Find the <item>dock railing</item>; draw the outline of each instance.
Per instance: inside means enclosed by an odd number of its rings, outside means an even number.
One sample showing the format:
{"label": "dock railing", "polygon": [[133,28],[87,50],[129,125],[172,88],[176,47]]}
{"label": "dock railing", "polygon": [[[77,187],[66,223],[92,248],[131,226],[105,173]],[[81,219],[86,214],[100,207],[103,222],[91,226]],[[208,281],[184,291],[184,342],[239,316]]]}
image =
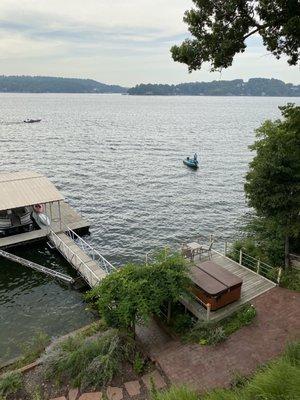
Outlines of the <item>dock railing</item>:
{"label": "dock railing", "polygon": [[109,274],[117,269],[103,256],[88,243],[81,237],[69,227],[67,225],[63,225],[65,230],[65,232],[81,249],[82,250],[91,257],[93,261],[94,261],[108,274]]}
{"label": "dock railing", "polygon": [[279,268],[273,267],[257,258],[251,256],[245,252],[242,248],[238,250],[238,249],[234,248],[231,243],[225,242],[224,249],[224,256],[229,258],[233,260],[239,264],[274,282],[279,285],[282,273],[282,269],[280,266]]}
{"label": "dock railing", "polygon": [[[48,236],[55,246],[58,251],[73,264],[77,266],[77,270],[84,279],[90,284],[92,283],[96,284],[101,281],[99,278],[89,267],[81,258],[79,255],[75,254],[69,246],[52,230],[50,230]],[[80,273],[83,268],[86,273]]]}

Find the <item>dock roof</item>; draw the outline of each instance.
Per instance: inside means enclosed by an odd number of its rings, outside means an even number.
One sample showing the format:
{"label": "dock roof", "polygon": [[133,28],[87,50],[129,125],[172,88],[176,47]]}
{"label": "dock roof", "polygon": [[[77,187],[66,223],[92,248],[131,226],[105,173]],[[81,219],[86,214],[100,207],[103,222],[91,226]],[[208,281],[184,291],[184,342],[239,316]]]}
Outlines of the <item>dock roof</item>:
{"label": "dock roof", "polygon": [[38,173],[30,171],[24,171],[20,172],[10,172],[0,173],[0,211],[42,203],[46,203],[64,200],[64,198],[51,181],[47,178]]}

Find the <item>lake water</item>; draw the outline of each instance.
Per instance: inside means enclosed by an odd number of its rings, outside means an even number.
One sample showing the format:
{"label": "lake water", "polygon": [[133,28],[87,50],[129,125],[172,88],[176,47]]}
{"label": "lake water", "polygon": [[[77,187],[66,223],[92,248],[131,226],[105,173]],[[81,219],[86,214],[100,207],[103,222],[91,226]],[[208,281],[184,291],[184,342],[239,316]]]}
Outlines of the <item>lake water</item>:
{"label": "lake water", "polygon": [[[142,259],[146,252],[169,245],[175,246],[191,236],[214,234],[222,240],[233,240],[240,225],[240,218],[247,209],[243,192],[244,175],[252,155],[247,146],[254,142],[254,130],[265,119],[279,117],[278,105],[300,101],[294,98],[214,97],[136,97],[115,95],[63,94],[0,94],[1,109],[0,120],[0,171],[28,169],[40,172],[50,178],[63,193],[73,207],[92,222],[91,235],[87,239],[115,265],[120,266],[128,261]],[[55,336],[77,328],[91,321],[94,317],[86,311],[81,293],[71,290],[49,278],[4,260],[0,260],[0,360],[8,359],[18,354],[18,344],[29,339],[39,330]],[[18,254],[63,272],[74,274],[71,267],[43,244],[38,246],[17,250]],[[182,159],[196,152],[200,155],[200,169],[193,171],[183,165]],[[20,123],[26,118],[43,118],[40,124]]]}

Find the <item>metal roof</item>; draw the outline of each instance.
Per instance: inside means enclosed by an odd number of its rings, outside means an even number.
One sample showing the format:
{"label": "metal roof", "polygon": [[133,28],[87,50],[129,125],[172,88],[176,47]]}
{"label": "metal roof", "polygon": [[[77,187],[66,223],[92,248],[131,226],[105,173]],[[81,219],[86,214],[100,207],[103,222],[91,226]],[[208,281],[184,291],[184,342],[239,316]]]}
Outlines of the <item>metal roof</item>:
{"label": "metal roof", "polygon": [[23,171],[21,172],[10,172],[0,173],[0,211],[42,203],[48,203],[50,202],[64,200],[64,198],[51,181],[47,178],[38,173],[29,171]]}

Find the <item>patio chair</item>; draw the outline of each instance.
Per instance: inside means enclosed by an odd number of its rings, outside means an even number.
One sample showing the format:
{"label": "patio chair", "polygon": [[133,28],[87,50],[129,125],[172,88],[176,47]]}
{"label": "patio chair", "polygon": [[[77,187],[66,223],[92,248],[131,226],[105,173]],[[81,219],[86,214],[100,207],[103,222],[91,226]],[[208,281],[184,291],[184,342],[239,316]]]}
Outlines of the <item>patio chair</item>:
{"label": "patio chair", "polygon": [[187,258],[191,260],[193,259],[193,254],[190,248],[184,243],[181,248],[181,253],[184,258]]}
{"label": "patio chair", "polygon": [[213,238],[210,242],[211,243],[207,246],[205,245],[201,246],[201,248],[198,253],[200,260],[202,255],[207,253],[208,255],[209,260],[211,260],[212,256],[212,247],[214,242]]}

